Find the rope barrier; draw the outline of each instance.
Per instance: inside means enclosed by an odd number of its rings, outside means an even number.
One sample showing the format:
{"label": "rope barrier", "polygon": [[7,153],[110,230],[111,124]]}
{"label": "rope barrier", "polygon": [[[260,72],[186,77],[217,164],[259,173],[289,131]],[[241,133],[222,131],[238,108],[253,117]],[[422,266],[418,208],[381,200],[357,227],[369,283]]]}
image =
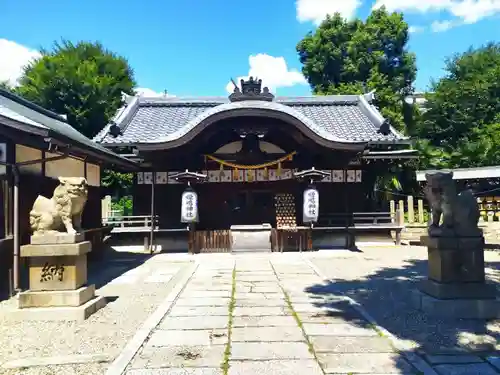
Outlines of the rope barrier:
{"label": "rope barrier", "polygon": [[229,162],[215,157],[211,155],[204,155],[209,159],[213,160],[221,165],[229,167],[240,170],[254,170],[267,168],[271,166],[277,165],[285,161],[291,161],[293,157],[296,153],[296,150],[274,161],[268,162],[262,164],[256,165],[243,165]]}

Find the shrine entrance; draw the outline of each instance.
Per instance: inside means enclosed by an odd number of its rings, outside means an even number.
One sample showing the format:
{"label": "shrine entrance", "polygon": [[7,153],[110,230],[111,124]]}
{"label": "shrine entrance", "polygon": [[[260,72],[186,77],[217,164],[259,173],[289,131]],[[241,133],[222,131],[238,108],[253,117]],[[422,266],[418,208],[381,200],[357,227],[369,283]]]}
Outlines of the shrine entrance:
{"label": "shrine entrance", "polygon": [[245,189],[234,193],[229,202],[231,210],[231,225],[248,225],[265,224],[263,223],[274,225],[275,221],[274,194],[271,190],[261,190]]}

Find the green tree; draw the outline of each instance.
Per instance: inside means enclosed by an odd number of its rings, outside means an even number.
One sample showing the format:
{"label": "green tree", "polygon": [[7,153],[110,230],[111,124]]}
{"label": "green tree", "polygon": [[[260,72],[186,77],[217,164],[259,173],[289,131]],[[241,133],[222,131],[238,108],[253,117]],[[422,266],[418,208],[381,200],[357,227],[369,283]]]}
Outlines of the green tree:
{"label": "green tree", "polygon": [[[67,122],[87,137],[92,138],[107,124],[122,104],[122,92],[133,95],[133,89],[135,85],[134,74],[126,59],[106,49],[99,42],[79,42],[75,44],[68,41],[54,44],[53,50],[44,50],[41,57],[33,61],[25,67],[19,86],[14,91],[21,96],[59,114],[67,114]],[[103,186],[107,188],[114,196],[129,192],[132,182],[131,177],[127,174],[104,170],[102,178]]]}
{"label": "green tree", "polygon": [[341,94],[360,94],[367,90],[376,90],[376,103],[382,113],[398,130],[407,131],[404,124],[411,122],[408,116],[412,113],[406,107],[405,97],[413,92],[413,85],[416,75],[415,55],[407,50],[409,35],[408,26],[401,13],[388,13],[384,7],[372,12],[365,22],[358,19],[348,21],[337,14],[327,17],[315,31],[308,34],[296,45],[300,60],[303,65],[302,71],[316,95]]}
{"label": "green tree", "polygon": [[500,121],[497,122],[492,124],[487,124],[480,127],[473,128],[469,135],[460,141],[455,151],[450,154],[450,167],[468,167],[477,166],[500,165]]}
{"label": "green tree", "polygon": [[112,201],[113,210],[121,211],[121,214],[131,214],[133,202],[132,199],[133,174],[131,173],[122,173],[114,171],[106,170],[101,179],[101,184],[106,194],[110,194],[112,197]]}
{"label": "green tree", "polygon": [[131,193],[130,189],[133,184],[133,173],[124,173],[113,171],[108,171],[103,176],[101,180],[102,186],[111,192],[120,195],[127,195]]}
{"label": "green tree", "polygon": [[84,42],[72,43],[68,41],[63,41],[55,44],[53,49],[49,51],[42,51],[42,56],[29,64],[25,68],[16,92],[25,98],[57,113],[67,115],[68,122],[83,134],[90,138],[96,135],[109,121],[121,105],[121,93],[133,94],[135,84],[133,72],[126,59],[104,48],[100,43]]}
{"label": "green tree", "polygon": [[[470,49],[464,53],[455,55],[446,61],[444,77],[431,83],[432,93],[427,95],[426,111],[422,116],[422,120],[417,127],[415,134],[421,139],[427,139],[426,144],[427,150],[434,153],[440,153],[444,166],[452,168],[461,167],[470,167],[500,164],[500,43],[491,43],[477,49]],[[436,161],[423,159],[423,167],[433,167]]]}

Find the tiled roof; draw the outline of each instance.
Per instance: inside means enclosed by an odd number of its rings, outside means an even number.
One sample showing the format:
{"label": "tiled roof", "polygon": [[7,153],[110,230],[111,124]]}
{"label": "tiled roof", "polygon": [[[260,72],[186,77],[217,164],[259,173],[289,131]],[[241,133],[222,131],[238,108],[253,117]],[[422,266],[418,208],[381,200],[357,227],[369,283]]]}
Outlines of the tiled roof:
{"label": "tiled roof", "polygon": [[94,141],[86,137],[67,123],[64,117],[43,108],[12,93],[0,88],[0,124],[5,127],[14,128],[27,134],[37,134],[56,139],[70,140],[72,145],[86,151],[88,156],[89,151],[97,158],[101,161],[105,161],[109,164],[115,164],[127,167],[137,167],[136,163],[126,159]]}
{"label": "tiled roof", "polygon": [[173,141],[180,138],[205,119],[219,112],[242,108],[252,108],[279,111],[293,116],[303,123],[316,134],[326,140],[345,143],[380,142],[396,142],[408,139],[389,126],[387,131],[381,133],[381,127],[386,121],[371,103],[372,93],[360,96],[353,95],[310,97],[277,97],[273,102],[257,101],[246,101],[230,103],[227,98],[149,98],[141,97],[129,98],[129,104],[118,112],[114,122],[120,129],[120,134],[116,137],[109,132],[112,123],[106,127],[96,136],[95,140],[103,144],[147,144]]}

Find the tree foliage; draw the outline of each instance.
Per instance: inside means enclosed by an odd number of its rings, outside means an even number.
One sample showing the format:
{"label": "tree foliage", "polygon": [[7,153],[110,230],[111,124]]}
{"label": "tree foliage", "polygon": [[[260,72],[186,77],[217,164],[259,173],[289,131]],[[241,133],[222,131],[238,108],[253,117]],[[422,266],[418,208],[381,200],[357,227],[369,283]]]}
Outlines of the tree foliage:
{"label": "tree foliage", "polygon": [[[432,83],[432,93],[427,95],[426,111],[422,116],[422,120],[416,129],[416,135],[421,139],[427,139],[419,142],[419,146],[423,152],[424,156],[422,163],[424,167],[442,166],[451,168],[496,165],[500,164],[500,44],[493,43],[476,49],[470,49],[464,53],[456,55],[446,61],[444,77]],[[426,157],[434,154],[434,158]]]}
{"label": "tree foliage", "polygon": [[116,193],[127,194],[131,194],[130,189],[133,184],[133,173],[123,173],[114,171],[106,170],[101,180],[102,186],[108,190]]}
{"label": "tree foliage", "polygon": [[94,136],[105,126],[121,105],[121,92],[132,94],[135,84],[133,72],[126,59],[104,48],[100,43],[82,42],[75,44],[68,41],[63,41],[55,44],[53,49],[49,51],[42,51],[42,56],[27,65],[16,92],[25,98],[57,113],[67,115],[68,122],[83,134],[90,138]]}
{"label": "tree foliage", "polygon": [[416,76],[415,56],[407,50],[409,35],[408,26],[401,13],[389,13],[383,7],[372,12],[365,22],[358,19],[347,21],[338,14],[327,17],[315,31],[308,34],[298,43],[297,50],[300,60],[303,65],[302,71],[314,93],[319,95],[336,94],[360,94],[367,90],[376,90],[376,104],[382,113],[397,129],[405,131],[405,119],[408,124],[412,113],[403,99],[413,91],[413,82]]}
{"label": "tree foliage", "polygon": [[[67,122],[87,137],[92,138],[108,123],[122,104],[122,92],[132,95],[135,84],[133,72],[126,59],[104,48],[100,43],[84,42],[72,43],[67,40],[60,43],[55,43],[52,51],[44,50],[41,57],[28,64],[25,68],[19,84],[14,91],[23,97],[57,113],[67,115]],[[114,195],[129,191],[132,184],[130,175],[107,170],[102,174],[102,184],[108,191]]]}

